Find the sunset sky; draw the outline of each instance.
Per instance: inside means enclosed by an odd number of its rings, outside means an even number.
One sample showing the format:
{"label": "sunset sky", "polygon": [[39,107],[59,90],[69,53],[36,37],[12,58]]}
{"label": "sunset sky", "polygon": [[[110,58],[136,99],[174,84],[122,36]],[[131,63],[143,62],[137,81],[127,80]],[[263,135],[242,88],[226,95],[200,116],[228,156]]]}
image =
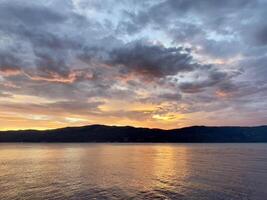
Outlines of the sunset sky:
{"label": "sunset sky", "polygon": [[195,125],[241,125],[250,126],[267,124],[267,0],[205,0],[201,1],[191,0],[69,0],[0,0],[0,130],[19,129],[44,129],[95,124],[143,126],[167,129]]}

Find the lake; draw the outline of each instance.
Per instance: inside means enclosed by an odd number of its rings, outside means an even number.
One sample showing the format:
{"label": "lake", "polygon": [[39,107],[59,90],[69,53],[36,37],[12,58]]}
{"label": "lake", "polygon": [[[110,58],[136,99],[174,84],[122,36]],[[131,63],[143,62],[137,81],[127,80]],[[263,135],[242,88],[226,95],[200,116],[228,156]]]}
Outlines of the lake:
{"label": "lake", "polygon": [[267,144],[0,144],[0,200],[6,200],[25,199],[23,200],[48,199],[129,199],[212,199],[216,200],[225,199],[240,199],[263,200],[267,199]]}

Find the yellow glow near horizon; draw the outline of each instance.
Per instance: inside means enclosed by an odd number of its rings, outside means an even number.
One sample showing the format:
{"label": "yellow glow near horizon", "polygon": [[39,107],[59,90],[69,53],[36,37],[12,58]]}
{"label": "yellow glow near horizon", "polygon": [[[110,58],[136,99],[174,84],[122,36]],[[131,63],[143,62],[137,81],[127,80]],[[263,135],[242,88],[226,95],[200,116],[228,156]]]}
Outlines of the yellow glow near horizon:
{"label": "yellow glow near horizon", "polygon": [[[180,104],[178,109],[182,111],[181,113],[168,111],[162,112],[161,108],[165,107],[169,110],[173,110],[168,107],[172,105],[167,102],[159,104],[161,105],[150,103],[143,103],[137,102],[133,103],[121,100],[116,100],[104,101],[105,103],[100,105],[97,110],[90,111],[88,107],[88,113],[86,108],[82,109],[70,109],[67,107],[49,107],[50,104],[56,103],[57,102],[45,98],[35,97],[24,95],[15,95],[11,98],[0,98],[0,130],[11,130],[34,129],[40,130],[60,128],[74,126],[82,126],[96,124],[124,126],[129,126],[166,129],[171,129],[194,125],[214,125],[218,124],[218,120],[213,120],[213,118],[208,115],[210,113],[200,112],[191,113],[186,111],[191,107],[187,104]],[[230,124],[234,122],[229,120],[224,120],[225,124]],[[216,94],[221,97],[225,95]],[[94,101],[101,101],[101,98]],[[234,123],[238,124],[238,120]]]}
{"label": "yellow glow near horizon", "polygon": [[104,111],[108,111],[123,110],[146,111],[151,111],[155,110],[158,106],[150,103],[144,104],[136,102],[134,104],[134,102],[116,101],[108,101],[110,102],[106,102],[106,104],[99,106],[100,109]]}
{"label": "yellow glow near horizon", "polygon": [[36,104],[41,103],[39,104],[44,103],[50,103],[54,102],[53,100],[49,99],[36,96],[24,95],[13,95],[12,98],[8,98],[8,102],[11,103],[34,103]]}

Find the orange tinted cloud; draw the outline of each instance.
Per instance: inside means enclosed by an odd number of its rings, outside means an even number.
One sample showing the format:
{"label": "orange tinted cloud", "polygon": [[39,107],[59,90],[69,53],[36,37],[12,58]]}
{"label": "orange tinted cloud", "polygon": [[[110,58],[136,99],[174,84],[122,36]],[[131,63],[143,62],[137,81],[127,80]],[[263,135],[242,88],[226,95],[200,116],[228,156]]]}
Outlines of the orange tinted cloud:
{"label": "orange tinted cloud", "polygon": [[25,73],[26,76],[32,80],[37,81],[44,81],[51,82],[64,83],[68,84],[69,83],[73,83],[80,80],[89,80],[93,78],[93,74],[87,70],[83,70],[79,69],[80,70],[71,70],[67,75],[63,75],[52,71],[49,71],[48,74],[44,75],[41,75],[29,73]]}
{"label": "orange tinted cloud", "polygon": [[21,73],[21,69],[17,67],[7,66],[0,66],[0,75],[4,76],[5,77],[13,76],[17,75]]}

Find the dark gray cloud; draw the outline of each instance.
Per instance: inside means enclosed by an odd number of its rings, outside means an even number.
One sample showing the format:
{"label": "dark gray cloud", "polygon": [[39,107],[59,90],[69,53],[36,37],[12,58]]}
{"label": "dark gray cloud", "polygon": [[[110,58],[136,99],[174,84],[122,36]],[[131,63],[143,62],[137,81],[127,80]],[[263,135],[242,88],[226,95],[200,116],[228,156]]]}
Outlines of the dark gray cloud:
{"label": "dark gray cloud", "polygon": [[222,82],[229,80],[228,74],[227,73],[215,70],[209,70],[206,72],[208,76],[204,79],[199,81],[197,80],[193,80],[190,82],[184,82],[178,85],[183,92],[188,93],[196,93],[204,91],[205,88],[211,87],[216,85]]}
{"label": "dark gray cloud", "polygon": [[22,24],[28,26],[41,26],[46,25],[50,23],[61,23],[65,20],[67,16],[65,16],[61,13],[48,7],[40,5],[34,5],[20,1],[16,1],[10,2],[6,1],[1,3],[0,12],[0,19],[1,23],[9,23],[11,22],[17,24]]}
{"label": "dark gray cloud", "polygon": [[164,93],[157,96],[157,98],[161,99],[162,100],[171,101],[175,101],[175,102],[179,101],[182,97],[182,95],[176,92],[177,93]]}
{"label": "dark gray cloud", "polygon": [[267,24],[261,24],[259,28],[257,29],[259,30],[256,30],[255,34],[254,38],[255,36],[255,42],[256,40],[257,44],[262,45],[267,45]]}
{"label": "dark gray cloud", "polygon": [[175,75],[179,72],[191,71],[194,70],[195,65],[188,49],[185,49],[181,47],[175,48],[167,48],[163,46],[159,45],[147,44],[143,42],[139,41],[127,45],[118,49],[113,50],[110,54],[109,64],[114,65],[121,65],[125,67],[125,71],[122,73],[129,73],[134,72],[141,75],[148,76],[148,77],[153,76],[158,78],[163,77],[170,75]]}

